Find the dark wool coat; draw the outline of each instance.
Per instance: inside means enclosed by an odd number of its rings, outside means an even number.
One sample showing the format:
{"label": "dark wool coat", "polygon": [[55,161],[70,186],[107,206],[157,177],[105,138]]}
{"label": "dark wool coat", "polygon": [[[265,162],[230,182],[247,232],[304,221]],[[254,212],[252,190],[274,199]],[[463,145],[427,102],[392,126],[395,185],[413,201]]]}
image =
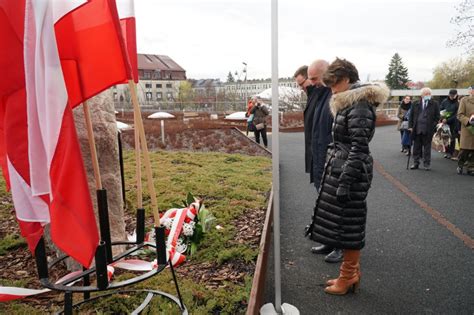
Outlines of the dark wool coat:
{"label": "dark wool coat", "polygon": [[304,127],[305,149],[305,173],[311,173],[312,167],[312,157],[311,144],[313,124],[313,119],[316,106],[317,98],[318,94],[314,86],[309,86],[307,89],[308,97],[306,106],[303,113],[304,117]]}
{"label": "dark wool coat", "polygon": [[[429,100],[426,109],[425,109],[427,117],[427,137],[432,138],[436,130],[436,126],[440,119],[440,109],[438,103],[432,100]],[[409,128],[413,128],[413,132],[412,134],[416,136],[418,129],[418,119],[419,115],[423,112],[421,102],[422,101],[418,101],[413,104],[409,122]]]}
{"label": "dark wool coat", "polygon": [[[376,116],[376,106],[386,101],[389,95],[389,89],[384,85],[355,85],[349,90],[333,95],[330,103],[331,111],[335,117],[333,128],[333,142],[329,148],[320,193],[317,200],[311,230],[311,239],[329,246],[342,249],[362,249],[365,244],[365,231],[367,212],[366,199],[371,183],[373,175],[373,161],[369,148],[369,143],[374,135]],[[349,201],[343,201],[337,197],[349,196]]]}
{"label": "dark wool coat", "polygon": [[448,97],[442,101],[440,107],[440,111],[445,110],[450,113],[450,115],[447,119],[447,124],[451,127],[452,131],[454,127],[455,127],[457,118],[456,118],[459,105],[459,103],[457,99],[452,100]]}
{"label": "dark wool coat", "polygon": [[327,149],[332,140],[332,135],[331,133],[333,121],[333,117],[330,111],[329,103],[331,96],[331,89],[327,87],[319,87],[318,96],[313,121],[313,126],[311,142],[312,158],[312,170],[310,174],[312,181],[317,189],[319,189],[326,159]]}
{"label": "dark wool coat", "polygon": [[250,113],[255,115],[254,116],[253,123],[256,125],[262,123],[264,123],[265,127],[267,126],[266,118],[269,114],[269,111],[267,107],[263,105],[259,104],[260,105],[256,105],[251,108]]}

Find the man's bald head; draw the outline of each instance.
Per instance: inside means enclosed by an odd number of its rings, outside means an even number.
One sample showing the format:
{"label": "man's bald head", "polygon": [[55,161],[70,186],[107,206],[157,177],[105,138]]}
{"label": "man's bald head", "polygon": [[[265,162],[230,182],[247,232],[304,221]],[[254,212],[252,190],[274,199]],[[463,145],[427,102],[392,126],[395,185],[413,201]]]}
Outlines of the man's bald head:
{"label": "man's bald head", "polygon": [[324,85],[322,78],[324,74],[327,70],[329,64],[326,60],[318,59],[311,63],[311,64],[308,68],[308,79],[311,83],[313,85],[317,86]]}

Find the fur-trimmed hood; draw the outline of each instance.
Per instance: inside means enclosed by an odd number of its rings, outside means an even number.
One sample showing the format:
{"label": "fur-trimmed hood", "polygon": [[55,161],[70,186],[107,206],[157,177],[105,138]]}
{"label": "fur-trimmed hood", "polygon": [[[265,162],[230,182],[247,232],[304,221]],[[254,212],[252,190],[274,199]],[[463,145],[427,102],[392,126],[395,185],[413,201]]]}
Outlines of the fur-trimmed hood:
{"label": "fur-trimmed hood", "polygon": [[386,85],[382,83],[369,83],[367,84],[354,84],[349,90],[332,95],[330,103],[330,107],[332,115],[335,117],[337,112],[352,105],[357,102],[363,100],[368,102],[376,107],[387,100],[390,94],[390,91]]}

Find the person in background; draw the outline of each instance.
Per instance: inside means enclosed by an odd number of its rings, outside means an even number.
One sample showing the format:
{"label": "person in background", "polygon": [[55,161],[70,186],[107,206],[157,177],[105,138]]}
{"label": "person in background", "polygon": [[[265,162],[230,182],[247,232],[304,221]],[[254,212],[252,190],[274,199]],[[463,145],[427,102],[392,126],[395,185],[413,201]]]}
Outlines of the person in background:
{"label": "person in background", "polygon": [[423,158],[424,169],[428,172],[431,168],[431,146],[433,135],[440,118],[439,104],[432,100],[431,97],[432,92],[430,88],[423,88],[421,91],[421,100],[413,104],[409,122],[409,129],[412,134],[414,143],[413,148],[413,154],[414,164],[409,168],[414,170],[419,168],[420,160],[422,156]]}
{"label": "person in background", "polygon": [[328,68],[323,78],[326,85],[332,89],[330,108],[334,117],[333,134],[333,142],[328,151],[327,160],[315,213],[311,230],[311,239],[336,248],[343,248],[343,260],[338,278],[327,281],[327,286],[324,291],[329,294],[342,295],[347,293],[351,289],[355,290],[360,284],[360,256],[361,250],[365,245],[366,235],[367,205],[366,201],[373,177],[373,159],[370,152],[369,144],[375,134],[376,107],[387,100],[390,93],[389,89],[383,84],[358,84],[359,78],[358,72],[354,65],[349,61],[337,58]]}
{"label": "person in background", "polygon": [[458,159],[457,173],[462,176],[463,172],[464,164],[468,162],[468,167],[467,174],[473,176],[474,176],[474,85],[469,87],[469,96],[465,97],[461,100],[457,114],[457,117],[461,124],[461,128],[460,151]]}
{"label": "person in background", "polygon": [[254,115],[253,122],[255,126],[256,130],[254,132],[255,137],[255,141],[260,144],[260,135],[261,135],[265,149],[268,147],[267,132],[267,127],[266,118],[269,114],[268,108],[264,105],[263,105],[257,100],[254,106],[251,108],[250,113]]}
{"label": "person in background", "polygon": [[[397,115],[397,116],[399,120],[397,124],[397,129],[400,133],[401,137],[401,141],[403,141],[404,132],[408,129],[407,123],[407,113],[411,106],[412,104],[410,95],[406,95],[403,99],[398,108]],[[409,147],[406,147],[408,146],[402,144],[401,148],[401,152],[404,153],[408,153]]]}
{"label": "person in background", "polygon": [[253,117],[251,114],[251,110],[255,103],[256,103],[257,99],[256,97],[252,97],[254,98],[249,98],[247,105],[247,110],[245,116],[246,117],[248,118],[247,121],[246,135],[248,136],[249,131],[255,131],[255,127],[253,123]]}
{"label": "person in background", "polygon": [[446,153],[443,158],[451,159],[454,153],[456,136],[458,132],[456,127],[457,125],[457,113],[459,105],[458,100],[458,95],[457,90],[451,89],[449,92],[448,98],[444,99],[441,103],[440,108],[442,115],[441,114],[442,123],[448,125],[450,130],[451,138],[450,144],[446,149]]}

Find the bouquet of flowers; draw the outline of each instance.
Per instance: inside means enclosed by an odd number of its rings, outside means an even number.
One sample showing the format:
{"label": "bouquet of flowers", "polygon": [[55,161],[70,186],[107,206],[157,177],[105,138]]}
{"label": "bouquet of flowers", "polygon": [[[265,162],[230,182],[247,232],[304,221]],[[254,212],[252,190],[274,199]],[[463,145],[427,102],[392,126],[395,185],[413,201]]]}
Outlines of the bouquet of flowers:
{"label": "bouquet of flowers", "polygon": [[453,113],[448,111],[444,109],[445,110],[441,110],[440,113],[441,120],[442,119],[446,119],[450,118],[453,114]]}
{"label": "bouquet of flowers", "polygon": [[215,221],[215,217],[205,207],[202,199],[197,199],[189,192],[185,201],[184,199],[182,205],[175,204],[173,208],[166,211],[161,217],[161,224],[166,228],[165,233],[167,236],[167,248],[171,255],[177,256],[170,258],[178,264],[185,260],[184,254],[194,255],[197,250],[198,246],[206,232],[210,230]]}

